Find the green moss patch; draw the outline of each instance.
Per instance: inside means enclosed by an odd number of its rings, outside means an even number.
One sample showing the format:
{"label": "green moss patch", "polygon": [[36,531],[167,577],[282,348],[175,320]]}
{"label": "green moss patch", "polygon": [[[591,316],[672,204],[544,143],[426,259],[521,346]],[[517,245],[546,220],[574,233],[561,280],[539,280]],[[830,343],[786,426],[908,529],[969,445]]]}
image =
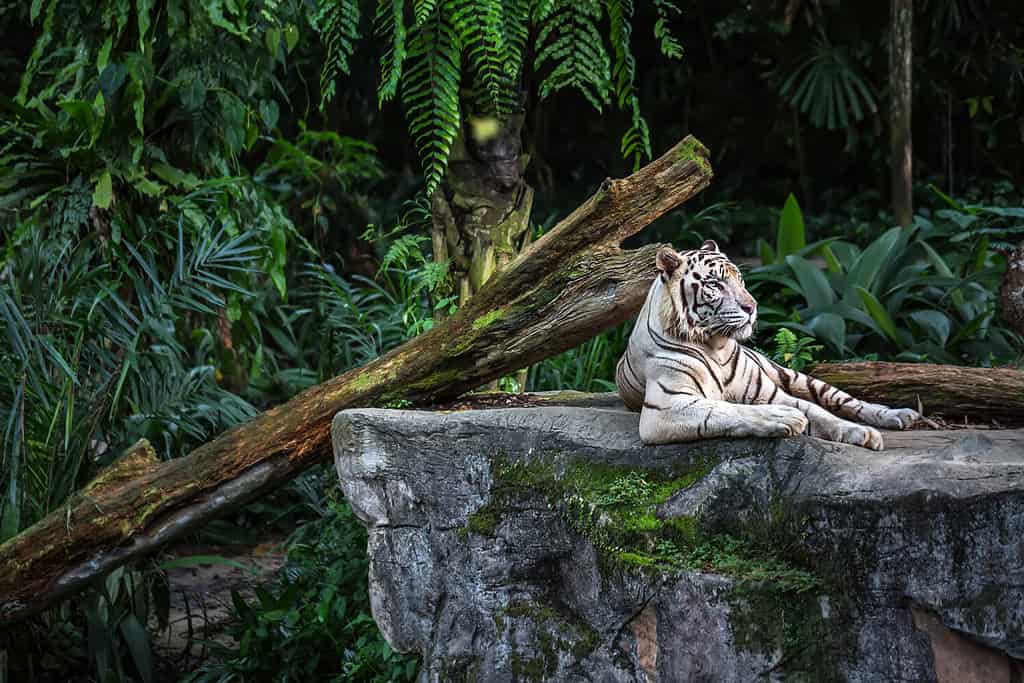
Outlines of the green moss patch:
{"label": "green moss patch", "polygon": [[516,648],[519,638],[514,637],[510,639],[513,646],[511,665],[514,680],[535,681],[551,680],[557,671],[560,656],[563,652],[577,661],[587,656],[599,643],[599,634],[584,622],[572,616],[563,615],[550,607],[526,601],[511,604],[504,612],[502,623],[508,622],[513,630],[518,625],[527,624],[530,630],[529,640],[533,642],[529,653]]}
{"label": "green moss patch", "polygon": [[707,158],[708,152],[707,148],[694,137],[688,136],[681,144],[678,154],[678,159],[684,161],[694,161],[703,172],[707,173],[711,171],[710,163]]}
{"label": "green moss patch", "polygon": [[504,309],[494,309],[474,320],[472,324],[472,329],[479,331],[489,326],[500,319],[504,316]]}
{"label": "green moss patch", "polygon": [[716,460],[709,457],[668,469],[652,469],[592,462],[582,458],[569,458],[567,465],[556,466],[557,457],[547,460],[496,460],[492,500],[469,518],[460,535],[492,535],[514,500],[531,492],[542,494],[553,508],[559,511],[573,530],[588,539],[609,562],[667,573],[698,571],[721,574],[752,584],[770,583],[781,593],[809,593],[821,588],[820,578],[779,554],[794,544],[783,540],[779,534],[795,537],[783,510],[772,510],[767,522],[749,524],[726,533],[707,533],[696,517],[658,518],[656,508],[676,493],[695,484],[711,470]]}
{"label": "green moss patch", "polygon": [[[809,569],[800,532],[805,521],[779,505],[727,528],[708,529],[698,517],[659,518],[655,511],[674,494],[701,481],[718,461],[715,457],[696,458],[667,468],[649,468],[601,463],[562,454],[546,454],[543,458],[524,460],[494,459],[492,499],[469,518],[460,535],[492,536],[507,514],[541,495],[564,520],[568,527],[588,540],[598,550],[604,571],[636,571],[665,577],[694,571],[728,576],[736,581],[728,598],[733,614],[734,639],[739,648],[769,654],[783,651],[787,671],[810,675],[812,680],[829,680],[838,658],[829,644],[837,642],[837,629],[823,622],[818,601],[827,588],[821,577]],[[519,675],[528,680],[549,675],[557,663],[556,654],[514,663]],[[544,607],[530,607],[536,614],[524,615],[511,608],[506,617],[529,616],[535,620],[554,621],[558,614]],[[554,650],[565,650],[558,642]]]}

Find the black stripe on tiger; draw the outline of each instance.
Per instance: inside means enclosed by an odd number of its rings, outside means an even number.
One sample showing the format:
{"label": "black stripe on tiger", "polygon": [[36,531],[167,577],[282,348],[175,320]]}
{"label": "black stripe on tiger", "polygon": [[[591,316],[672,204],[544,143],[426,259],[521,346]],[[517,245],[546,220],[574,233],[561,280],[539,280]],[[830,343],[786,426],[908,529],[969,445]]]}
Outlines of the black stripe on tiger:
{"label": "black stripe on tiger", "polygon": [[698,359],[703,363],[707,370],[709,375],[714,381],[720,391],[724,391],[724,387],[709,363],[704,354],[697,350],[685,347],[678,349],[680,353]]}

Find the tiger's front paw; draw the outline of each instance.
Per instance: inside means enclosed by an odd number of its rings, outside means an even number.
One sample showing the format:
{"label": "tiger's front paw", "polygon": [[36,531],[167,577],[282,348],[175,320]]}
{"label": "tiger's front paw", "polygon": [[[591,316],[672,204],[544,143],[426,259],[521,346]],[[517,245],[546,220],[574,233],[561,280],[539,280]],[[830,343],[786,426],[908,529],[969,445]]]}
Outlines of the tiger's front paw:
{"label": "tiger's front paw", "polygon": [[871,423],[873,426],[893,430],[904,430],[914,425],[917,421],[922,419],[922,415],[916,411],[911,409],[900,409],[882,408],[878,413],[876,417]]}
{"label": "tiger's front paw", "polygon": [[871,427],[844,421],[838,428],[837,432],[834,436],[834,440],[878,451],[883,450],[884,446],[882,436],[877,430]]}
{"label": "tiger's front paw", "polygon": [[807,417],[798,409],[787,406],[767,404],[763,405],[749,406],[754,410],[749,427],[749,434],[753,436],[766,437],[785,437],[794,436],[804,432],[808,425]]}

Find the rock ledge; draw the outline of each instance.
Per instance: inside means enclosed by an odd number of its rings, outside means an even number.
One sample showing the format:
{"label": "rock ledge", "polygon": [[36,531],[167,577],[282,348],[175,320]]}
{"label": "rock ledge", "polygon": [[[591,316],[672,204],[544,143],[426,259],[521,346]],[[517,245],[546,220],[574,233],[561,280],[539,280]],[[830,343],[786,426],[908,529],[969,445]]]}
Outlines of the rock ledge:
{"label": "rock ledge", "polygon": [[344,494],[369,529],[370,587],[375,619],[395,650],[422,653],[424,681],[751,681],[755,680],[936,681],[1018,681],[1024,672],[1024,500],[1024,431],[889,432],[881,454],[806,437],[781,440],[717,440],[685,445],[645,447],[637,439],[637,418],[601,395],[573,406],[481,410],[449,413],[374,409],[342,411],[332,424],[336,463]]}

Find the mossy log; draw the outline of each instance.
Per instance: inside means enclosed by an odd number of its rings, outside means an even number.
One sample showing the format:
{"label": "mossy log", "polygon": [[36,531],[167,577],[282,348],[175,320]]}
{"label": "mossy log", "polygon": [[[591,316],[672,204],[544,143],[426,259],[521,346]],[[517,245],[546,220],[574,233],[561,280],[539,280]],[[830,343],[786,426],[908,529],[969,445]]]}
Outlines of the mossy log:
{"label": "mossy log", "polygon": [[846,391],[859,399],[895,406],[917,408],[919,400],[926,416],[939,415],[946,419],[966,419],[973,422],[995,421],[1014,426],[1024,424],[1024,372],[1008,368],[982,368],[927,364],[876,362],[821,363],[810,369],[810,375]]}
{"label": "mossy log", "polygon": [[167,462],[132,468],[133,477],[104,477],[104,485],[91,488],[0,547],[0,625],[35,613],[131,558],[143,555],[285,482],[330,455],[330,422],[339,409],[388,404],[396,401],[427,402],[450,399],[494,379],[571,348],[600,332],[637,314],[654,273],[655,244],[635,251],[621,251],[619,243],[705,188],[713,177],[706,148],[689,136],[662,156],[625,179],[605,181],[593,196],[509,264],[454,315],[422,335],[369,364],[325,382],[227,432],[184,457]]}

